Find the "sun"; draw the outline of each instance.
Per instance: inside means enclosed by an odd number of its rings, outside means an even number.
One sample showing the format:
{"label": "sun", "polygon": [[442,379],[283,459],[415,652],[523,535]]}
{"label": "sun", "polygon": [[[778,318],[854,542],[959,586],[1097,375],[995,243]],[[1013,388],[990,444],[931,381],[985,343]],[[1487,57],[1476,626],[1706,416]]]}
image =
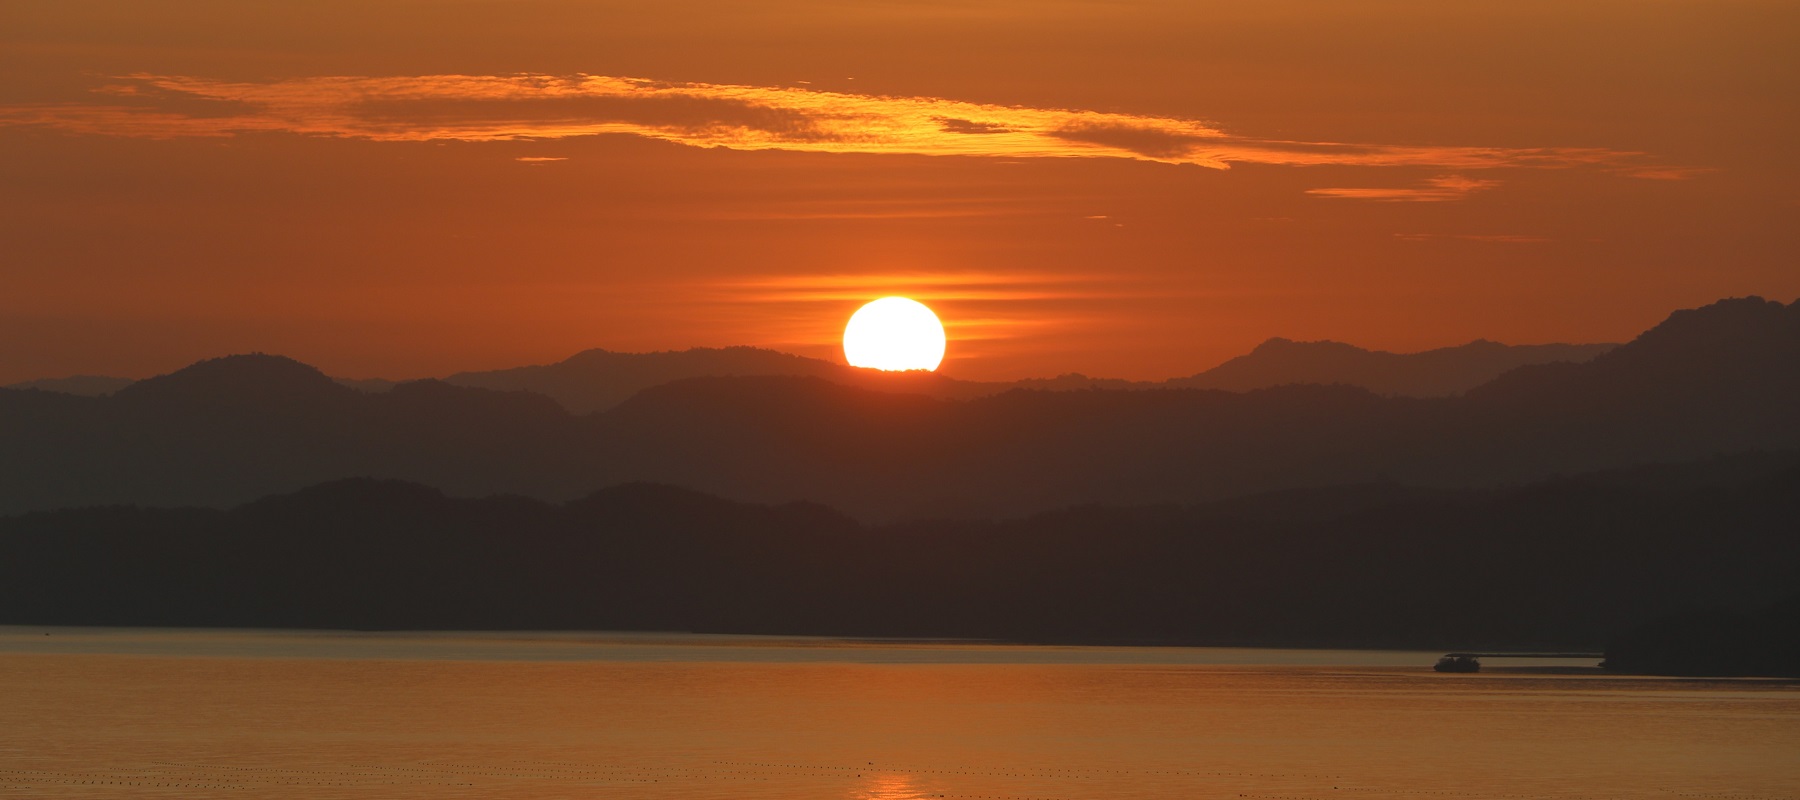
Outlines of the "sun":
{"label": "sun", "polygon": [[946,348],[945,331],[936,314],[926,306],[909,298],[894,296],[875,300],[864,305],[852,315],[845,329],[843,343],[846,360],[853,366],[892,371],[911,370],[934,370],[941,364]]}

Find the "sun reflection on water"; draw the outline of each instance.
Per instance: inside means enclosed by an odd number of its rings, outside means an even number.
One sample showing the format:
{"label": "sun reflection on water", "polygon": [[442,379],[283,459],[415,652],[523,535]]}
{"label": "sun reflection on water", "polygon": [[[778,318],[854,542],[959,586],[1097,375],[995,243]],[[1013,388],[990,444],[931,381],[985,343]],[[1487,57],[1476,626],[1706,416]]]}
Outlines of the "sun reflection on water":
{"label": "sun reflection on water", "polygon": [[941,795],[928,793],[917,784],[913,776],[902,773],[882,773],[866,777],[867,783],[856,790],[852,797],[862,800],[917,800]]}

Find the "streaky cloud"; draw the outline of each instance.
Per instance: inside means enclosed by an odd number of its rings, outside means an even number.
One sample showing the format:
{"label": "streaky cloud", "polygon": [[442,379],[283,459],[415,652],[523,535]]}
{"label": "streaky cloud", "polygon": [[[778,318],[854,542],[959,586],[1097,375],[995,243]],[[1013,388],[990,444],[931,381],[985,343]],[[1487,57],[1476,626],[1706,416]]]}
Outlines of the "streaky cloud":
{"label": "streaky cloud", "polygon": [[1419,242],[1440,241],[1465,241],[1512,244],[1541,244],[1553,241],[1550,237],[1522,234],[1466,234],[1444,233],[1395,233],[1394,237],[1403,241]]}
{"label": "streaky cloud", "polygon": [[1615,170],[1618,174],[1628,177],[1647,180],[1672,181],[1691,180],[1720,171],[1715,168],[1668,166],[1656,166],[1642,166],[1626,167]]}
{"label": "streaky cloud", "polygon": [[1393,202],[1432,202],[1458,200],[1473,192],[1484,190],[1499,185],[1500,181],[1470,178],[1459,175],[1445,175],[1427,179],[1422,186],[1395,188],[1319,188],[1306,190],[1308,194],[1325,197]]}
{"label": "streaky cloud", "polygon": [[[941,98],[853,94],[798,87],[668,82],[620,76],[539,74],[309,77],[262,82],[234,82],[187,76],[136,74],[114,78],[87,101],[0,106],[0,125],[39,126],[70,133],[159,139],[281,133],[392,142],[540,140],[622,133],[702,148],[840,153],[1027,158],[1111,158],[1227,169],[1232,165],[1413,167],[1453,170],[1574,167],[1600,164],[1624,170],[1640,154],[1599,148],[1516,148],[1283,141],[1235,135],[1204,121],[1172,117],[975,103]],[[1395,200],[1448,200],[1494,183],[1451,175],[1420,189],[1316,189],[1311,193],[1331,197]]]}
{"label": "streaky cloud", "polygon": [[1165,293],[1164,287],[1136,287],[1112,274],[1064,274],[1009,272],[958,272],[912,273],[857,274],[775,275],[748,280],[717,283],[713,288],[736,302],[812,303],[863,300],[888,294],[899,294],[919,300],[992,301],[1008,302],[1152,296]]}

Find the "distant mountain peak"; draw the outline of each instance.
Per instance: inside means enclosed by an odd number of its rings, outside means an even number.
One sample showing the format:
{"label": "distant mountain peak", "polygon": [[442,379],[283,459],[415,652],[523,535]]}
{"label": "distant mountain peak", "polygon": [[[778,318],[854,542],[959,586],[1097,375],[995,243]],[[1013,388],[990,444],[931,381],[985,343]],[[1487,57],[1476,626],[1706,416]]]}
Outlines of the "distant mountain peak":
{"label": "distant mountain peak", "polygon": [[136,382],[117,391],[115,397],[134,401],[165,397],[191,399],[206,402],[239,402],[247,400],[271,400],[305,396],[330,396],[352,391],[338,384],[316,368],[285,356],[251,353],[204,360],[174,372]]}
{"label": "distant mountain peak", "polygon": [[1319,340],[1303,341],[1280,337],[1271,337],[1252,350],[1252,354],[1266,354],[1282,352],[1327,351],[1367,353],[1372,351],[1346,343],[1330,340]]}
{"label": "distant mountain peak", "polygon": [[616,351],[603,348],[591,348],[580,351],[558,362],[546,366],[555,366],[601,360],[651,360],[671,358],[745,357],[794,361],[817,361],[800,356],[770,349],[746,345],[734,345],[723,347],[699,347],[641,352]]}
{"label": "distant mountain peak", "polygon": [[1568,365],[1538,365],[1515,370],[1480,388],[1479,393],[1491,398],[1539,398],[1546,393],[1561,393],[1566,401],[1595,406],[1618,405],[1647,396],[1663,397],[1668,415],[1691,415],[1680,403],[1717,395],[1719,386],[1753,386],[1757,389],[1724,393],[1731,402],[1712,406],[1706,413],[1723,421],[1760,412],[1765,406],[1789,408],[1787,398],[1800,389],[1800,301],[1789,305],[1752,296],[1722,300],[1702,307],[1675,311],[1653,328],[1597,358],[1584,370],[1558,369]]}
{"label": "distant mountain peak", "polygon": [[1750,296],[1723,300],[1698,308],[1678,310],[1632,341],[1607,354],[1599,363],[1618,369],[1630,364],[1662,369],[1694,367],[1704,370],[1731,364],[1763,363],[1774,369],[1800,357],[1800,301],[1790,304]]}
{"label": "distant mountain peak", "polygon": [[1348,384],[1362,387],[1378,394],[1428,397],[1458,395],[1488,382],[1517,367],[1554,362],[1585,362],[1617,346],[1610,344],[1575,345],[1565,344],[1511,346],[1480,338],[1463,345],[1409,353],[1372,350],[1332,340],[1301,341],[1276,336],[1265,341],[1249,353],[1230,360],[1207,372],[1167,382],[1170,386],[1244,391],[1288,384]]}
{"label": "distant mountain peak", "polygon": [[1656,343],[1674,338],[1699,339],[1714,342],[1739,338],[1756,337],[1784,331],[1791,332],[1800,330],[1800,301],[1788,305],[1753,295],[1745,297],[1724,299],[1702,307],[1673,311],[1665,320],[1639,336],[1633,343]]}

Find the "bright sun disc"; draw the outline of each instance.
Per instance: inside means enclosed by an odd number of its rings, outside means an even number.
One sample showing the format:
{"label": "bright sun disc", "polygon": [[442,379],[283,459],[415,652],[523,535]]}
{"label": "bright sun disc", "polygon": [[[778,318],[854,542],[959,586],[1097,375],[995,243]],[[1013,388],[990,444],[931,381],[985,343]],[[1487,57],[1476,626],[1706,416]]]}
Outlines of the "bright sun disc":
{"label": "bright sun disc", "polygon": [[898,296],[883,298],[867,303],[852,315],[844,332],[843,345],[847,362],[853,366],[893,371],[906,370],[935,370],[944,358],[947,337],[939,319],[928,307],[914,300]]}

